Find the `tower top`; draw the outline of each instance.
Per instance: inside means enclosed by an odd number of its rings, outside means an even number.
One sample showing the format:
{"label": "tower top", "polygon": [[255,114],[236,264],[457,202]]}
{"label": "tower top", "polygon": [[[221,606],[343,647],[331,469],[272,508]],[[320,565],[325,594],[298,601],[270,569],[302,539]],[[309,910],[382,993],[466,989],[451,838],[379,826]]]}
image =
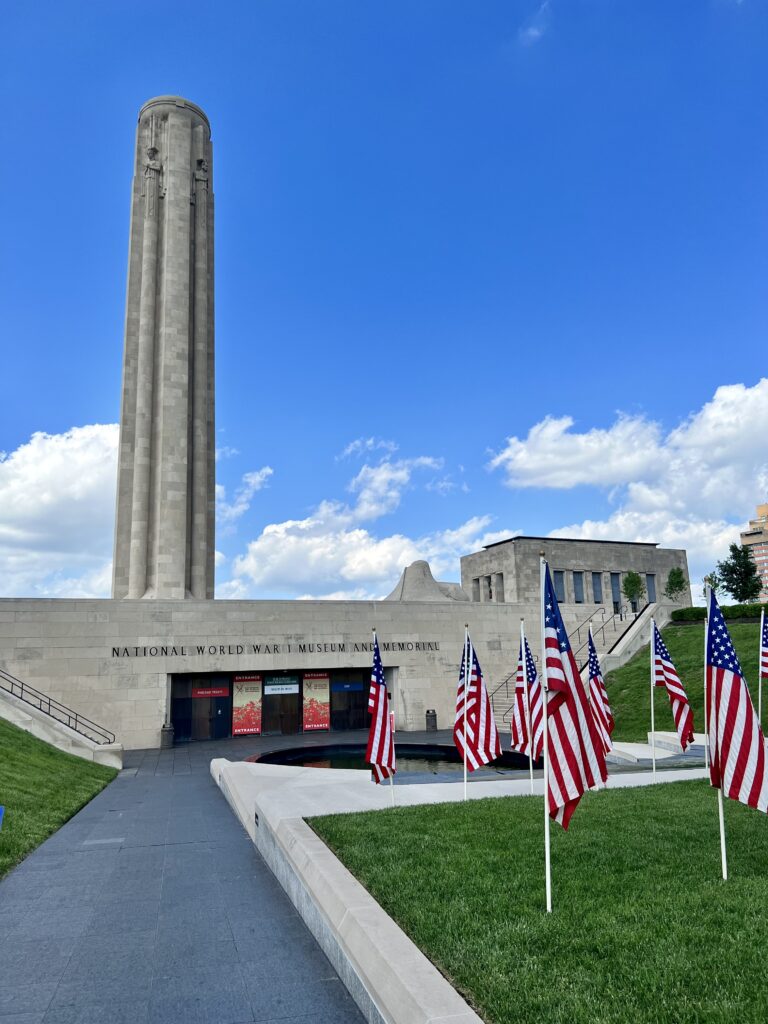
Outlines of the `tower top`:
{"label": "tower top", "polygon": [[188,100],[182,97],[171,95],[162,95],[150,99],[143,104],[138,115],[138,119],[140,122],[144,114],[151,110],[155,111],[155,108],[160,108],[157,112],[174,109],[187,108],[199,117],[203,123],[207,126],[210,134],[210,123],[206,114],[199,106]]}

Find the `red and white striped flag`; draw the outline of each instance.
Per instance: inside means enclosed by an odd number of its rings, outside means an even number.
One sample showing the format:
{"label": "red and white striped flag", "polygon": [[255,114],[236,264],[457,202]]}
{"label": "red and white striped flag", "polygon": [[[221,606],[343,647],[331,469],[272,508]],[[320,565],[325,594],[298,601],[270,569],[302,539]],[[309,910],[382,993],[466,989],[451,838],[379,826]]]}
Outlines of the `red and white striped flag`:
{"label": "red and white striped flag", "polygon": [[590,627],[588,642],[588,668],[591,710],[600,734],[603,749],[606,754],[613,749],[611,737],[615,725],[609,702],[606,688],[599,663]]}
{"label": "red and white striped flag", "polygon": [[768,775],[765,742],[738,659],[713,590],[709,594],[706,653],[706,669],[710,766],[710,779],[713,786],[721,789],[724,796],[768,813]]}
{"label": "red and white striped flag", "polygon": [[[461,664],[457,694],[455,722],[453,733],[455,744],[468,770],[472,771],[501,756],[501,746],[489,699],[475,651],[467,633]],[[465,695],[465,688],[467,651],[469,654],[469,683]],[[465,706],[466,710],[466,749],[464,744],[465,731]]]}
{"label": "red and white striped flag", "polygon": [[679,740],[683,751],[694,741],[694,727],[692,711],[685,691],[656,623],[652,619],[652,630],[654,678],[654,686],[666,687]]}
{"label": "red and white striped flag", "polygon": [[759,675],[761,680],[768,679],[768,622],[765,617],[765,612],[764,608],[761,612],[760,646],[759,665]]}
{"label": "red and white striped flag", "polygon": [[[511,749],[532,758],[534,761],[541,757],[543,748],[543,697],[534,661],[526,638],[521,641],[516,677],[515,695],[511,729],[512,738]],[[531,746],[528,726],[529,716],[533,741]],[[525,669],[523,659],[523,642],[525,650]]]}
{"label": "red and white striped flag", "polygon": [[396,771],[396,762],[392,718],[389,712],[389,701],[377,638],[374,632],[374,653],[368,704],[368,712],[372,715],[366,752],[366,760],[372,766],[372,781],[379,783],[392,777]]}
{"label": "red and white striped flag", "polygon": [[544,605],[545,675],[547,689],[548,771],[548,806],[550,816],[566,829],[583,793],[607,780],[607,770],[603,745],[565,629],[552,584],[549,567],[545,565]]}

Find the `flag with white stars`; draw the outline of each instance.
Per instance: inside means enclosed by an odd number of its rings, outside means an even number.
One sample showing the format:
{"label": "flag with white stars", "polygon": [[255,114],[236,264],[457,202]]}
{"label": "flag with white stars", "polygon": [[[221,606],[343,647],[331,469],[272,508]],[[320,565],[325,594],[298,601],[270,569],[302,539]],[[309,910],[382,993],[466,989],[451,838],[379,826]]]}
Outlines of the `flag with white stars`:
{"label": "flag with white stars", "polygon": [[768,621],[765,617],[764,609],[761,614],[760,654],[759,659],[759,667],[760,679],[768,679]]}
{"label": "flag with white stars", "polygon": [[613,749],[611,737],[614,727],[614,721],[592,634],[590,628],[588,643],[589,658],[588,667],[590,705],[603,745],[603,749],[606,754]]}
{"label": "flag with white stars", "polygon": [[394,776],[396,769],[396,759],[389,700],[377,637],[374,632],[373,643],[374,653],[369,692],[368,711],[372,715],[366,752],[366,760],[372,767],[372,781],[378,784]]}
{"label": "flag with white stars", "polygon": [[693,716],[685,689],[679,677],[667,648],[655,622],[652,619],[652,630],[654,685],[666,687],[679,740],[683,751],[694,741],[694,731]]}
{"label": "flag with white stars", "polygon": [[706,673],[711,784],[729,798],[768,813],[768,775],[765,742],[737,656],[714,592],[709,590],[706,648]]}
{"label": "flag with white stars", "polygon": [[[510,748],[535,760],[541,757],[543,748],[543,696],[536,669],[527,638],[522,638],[520,648],[516,676],[514,707],[511,725],[512,742]],[[531,744],[531,733],[534,739]],[[525,651],[523,656],[523,640]]]}
{"label": "flag with white stars", "polygon": [[565,629],[547,565],[545,569],[544,601],[545,685],[548,692],[546,719],[549,759],[547,787],[549,815],[566,829],[581,797],[585,791],[607,781],[607,770],[603,745]]}
{"label": "flag with white stars", "polygon": [[[473,771],[501,756],[501,747],[491,705],[475,650],[467,634],[460,669],[453,736],[455,744],[469,772]],[[467,680],[466,661],[471,665]],[[467,660],[467,648],[470,655]]]}

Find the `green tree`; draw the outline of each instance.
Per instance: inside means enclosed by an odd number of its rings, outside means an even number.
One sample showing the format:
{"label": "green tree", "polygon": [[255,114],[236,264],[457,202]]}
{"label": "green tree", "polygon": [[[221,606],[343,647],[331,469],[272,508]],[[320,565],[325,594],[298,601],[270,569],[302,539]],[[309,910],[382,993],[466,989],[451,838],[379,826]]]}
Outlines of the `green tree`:
{"label": "green tree", "polygon": [[625,573],[622,583],[622,590],[625,596],[630,603],[633,611],[637,611],[637,607],[638,601],[645,595],[645,585],[640,575],[633,571]]}
{"label": "green tree", "polygon": [[703,577],[702,583],[714,591],[717,596],[723,589],[723,582],[718,573],[717,570],[712,570],[711,572]]}
{"label": "green tree", "polygon": [[757,572],[757,568],[748,547],[732,543],[729,548],[729,557],[717,563],[717,573],[721,580],[725,591],[738,603],[746,603],[756,600],[761,590],[761,581]]}
{"label": "green tree", "polygon": [[669,601],[677,601],[687,590],[688,584],[682,569],[679,567],[673,567],[669,572],[663,594]]}

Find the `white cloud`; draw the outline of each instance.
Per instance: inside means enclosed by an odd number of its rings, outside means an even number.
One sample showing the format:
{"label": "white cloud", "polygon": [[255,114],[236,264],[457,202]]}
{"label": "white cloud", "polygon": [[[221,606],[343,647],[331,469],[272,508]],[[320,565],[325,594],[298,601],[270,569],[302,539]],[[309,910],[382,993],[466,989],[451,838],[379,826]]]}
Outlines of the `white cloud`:
{"label": "white cloud", "polygon": [[612,428],[573,433],[571,418],[546,418],[530,430],[525,440],[510,438],[505,449],[494,457],[490,468],[503,468],[510,487],[544,487],[566,489],[585,483],[617,488],[613,496],[619,507],[609,518],[571,524],[552,532],[556,535],[598,539],[645,540],[687,549],[692,580],[696,581],[727,553],[727,549],[768,489],[768,378],[751,387],[741,384],[719,386],[711,400],[666,435],[658,424],[641,417],[618,416]]}
{"label": "white cloud", "polygon": [[273,468],[266,466],[256,471],[249,472],[243,475],[241,484],[235,493],[234,501],[230,503],[226,501],[226,491],[224,486],[217,484],[215,489],[216,501],[216,514],[217,524],[224,526],[230,525],[242,516],[249,508],[254,494],[268,485],[269,478],[273,475]]}
{"label": "white cloud", "polygon": [[340,454],[336,457],[336,461],[353,456],[357,456],[381,450],[391,455],[398,450],[398,446],[394,441],[372,437],[366,438],[358,438],[349,443]]}
{"label": "white cloud", "polygon": [[359,520],[374,519],[393,511],[399,506],[403,489],[408,485],[415,470],[427,468],[438,469],[442,467],[442,460],[425,456],[395,461],[384,460],[374,466],[365,464],[349,486],[350,492],[359,494],[354,511],[355,518]]}
{"label": "white cloud", "polygon": [[547,416],[530,429],[525,440],[510,436],[504,449],[493,457],[489,465],[491,469],[502,468],[506,474],[506,483],[511,487],[569,488],[579,484],[612,485],[636,478],[651,469],[658,450],[660,431],[658,425],[638,417],[619,416],[615,424],[607,430],[594,428],[583,433],[572,432],[574,421],[570,416],[558,417]]}
{"label": "white cloud", "polygon": [[[352,596],[369,599],[381,598],[391,591],[404,567],[417,559],[428,559],[437,578],[447,574],[455,578],[460,556],[485,544],[510,535],[510,530],[489,534],[485,531],[492,520],[487,516],[474,517],[452,530],[438,531],[415,539],[399,533],[378,537],[367,529],[351,524],[347,507],[325,502],[308,518],[267,525],[257,539],[249,543],[246,553],[233,561],[233,580],[247,583],[248,597],[268,593],[307,598]],[[232,596],[221,587],[217,596]],[[244,595],[240,586],[238,596]]]}
{"label": "white cloud", "polygon": [[215,461],[217,462],[234,457],[240,454],[236,448],[224,445],[226,446],[216,447],[215,452]]}
{"label": "white cloud", "polygon": [[523,24],[518,30],[517,37],[520,44],[527,47],[533,46],[540,41],[550,27],[552,15],[550,0],[543,0],[535,12]]}
{"label": "white cloud", "polygon": [[0,458],[0,593],[7,596],[57,596],[102,597],[110,593],[118,433],[118,424],[98,424],[72,428],[61,434],[34,433],[28,442]]}

